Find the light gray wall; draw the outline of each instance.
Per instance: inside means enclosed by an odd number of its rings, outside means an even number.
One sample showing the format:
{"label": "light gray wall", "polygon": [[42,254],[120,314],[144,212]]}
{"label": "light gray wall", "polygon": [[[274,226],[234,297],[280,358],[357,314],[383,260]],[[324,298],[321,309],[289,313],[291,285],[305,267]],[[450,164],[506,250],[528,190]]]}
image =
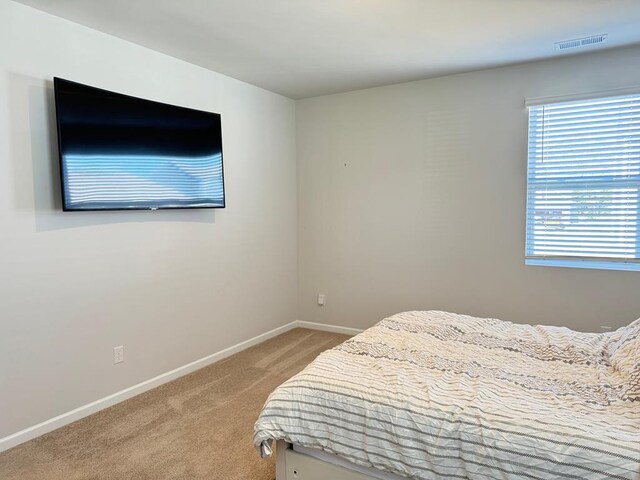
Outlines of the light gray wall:
{"label": "light gray wall", "polygon": [[[0,0],[0,247],[0,433],[2,437],[282,325],[296,319],[297,276],[295,105],[292,100],[6,0]],[[58,76],[120,92],[222,114],[228,209],[215,211],[115,212],[61,212],[51,78]],[[125,345],[125,364],[112,365],[112,347]]]}
{"label": "light gray wall", "polygon": [[[523,322],[563,325],[580,330],[598,330],[600,325],[621,326],[640,316],[640,273],[524,266],[524,254],[527,130],[526,98],[603,90],[640,84],[640,47],[626,49],[495,69],[299,101],[297,105],[298,149],[299,316],[302,320],[364,328],[393,313],[414,309],[438,309]],[[326,293],[327,303],[323,308],[316,305],[316,293]]]}
{"label": "light gray wall", "polygon": [[[604,324],[616,327],[640,316],[640,274],[523,266],[527,119],[523,98],[612,88],[640,83],[639,48],[498,69],[300,101],[297,105],[298,179],[298,218],[296,222],[296,107],[292,100],[6,0],[0,2],[0,244],[0,438],[289,322],[297,318],[361,328],[400,310],[436,308],[521,321],[558,324],[589,331]],[[145,98],[223,113],[227,209],[219,211],[61,213],[51,79],[54,75]],[[112,346],[125,344],[125,364],[112,366]],[[317,292],[328,294],[325,308],[314,305]]]}

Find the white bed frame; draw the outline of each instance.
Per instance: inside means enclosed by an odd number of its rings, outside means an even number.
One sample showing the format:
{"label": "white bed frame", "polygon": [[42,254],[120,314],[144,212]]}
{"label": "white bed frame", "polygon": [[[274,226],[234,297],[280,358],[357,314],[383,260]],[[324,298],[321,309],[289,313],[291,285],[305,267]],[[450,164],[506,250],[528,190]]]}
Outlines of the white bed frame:
{"label": "white bed frame", "polygon": [[352,470],[323,461],[302,453],[294,451],[291,444],[283,441],[278,441],[276,445],[276,480],[376,480],[375,478]]}

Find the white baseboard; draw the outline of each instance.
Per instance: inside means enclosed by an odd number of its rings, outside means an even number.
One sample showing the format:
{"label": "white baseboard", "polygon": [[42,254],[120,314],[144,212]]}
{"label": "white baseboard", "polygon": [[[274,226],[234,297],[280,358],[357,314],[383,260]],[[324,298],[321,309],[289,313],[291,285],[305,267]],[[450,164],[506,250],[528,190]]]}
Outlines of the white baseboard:
{"label": "white baseboard", "polygon": [[0,439],[0,452],[7,450],[25,442],[64,426],[154,388],[209,365],[271,338],[296,328],[305,328],[354,335],[361,332],[362,330],[318,323],[297,320],[212,354],[180,367],[80,407]]}
{"label": "white baseboard", "polygon": [[295,320],[283,326],[277,328],[185,365],[90,403],[0,439],[0,452],[4,451],[32,439],[59,428],[118,403],[209,365],[257,344],[297,327]]}
{"label": "white baseboard", "polygon": [[348,327],[332,325],[320,323],[297,320],[293,322],[295,328],[305,328],[336,333],[351,335],[356,335],[364,331],[363,329],[359,329]]}

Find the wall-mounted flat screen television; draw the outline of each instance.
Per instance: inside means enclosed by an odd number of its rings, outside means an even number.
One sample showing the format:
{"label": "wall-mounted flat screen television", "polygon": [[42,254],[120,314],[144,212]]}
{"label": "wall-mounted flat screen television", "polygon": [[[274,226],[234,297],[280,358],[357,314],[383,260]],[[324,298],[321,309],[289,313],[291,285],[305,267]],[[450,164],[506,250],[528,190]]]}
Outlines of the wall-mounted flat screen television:
{"label": "wall-mounted flat screen television", "polygon": [[225,208],[222,144],[221,119],[219,114],[170,105],[112,92],[54,77],[55,96],[63,205],[64,211],[196,208]]}

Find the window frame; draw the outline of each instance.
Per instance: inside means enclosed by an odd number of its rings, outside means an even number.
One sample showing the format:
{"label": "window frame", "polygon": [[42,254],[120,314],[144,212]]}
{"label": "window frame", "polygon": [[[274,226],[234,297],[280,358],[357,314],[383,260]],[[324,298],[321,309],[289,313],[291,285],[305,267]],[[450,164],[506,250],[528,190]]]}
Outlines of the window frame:
{"label": "window frame", "polygon": [[[532,188],[532,168],[536,163],[537,154],[532,154],[532,142],[538,139],[532,135],[532,108],[537,108],[584,101],[603,101],[623,97],[632,97],[640,95],[640,86],[636,87],[628,87],[612,91],[573,95],[562,97],[544,97],[527,99],[525,103],[528,115],[527,144],[527,171],[525,225],[525,265],[544,266],[629,271],[640,271],[640,173],[638,173],[637,197],[635,203],[637,218],[635,225],[635,252],[633,258],[615,257],[598,257],[588,254],[576,255],[580,251],[575,251],[570,255],[533,255],[533,247],[530,243],[534,241],[532,234],[532,224],[535,220],[534,208],[531,204]],[[594,189],[601,188],[594,182]],[[624,180],[620,179],[620,185],[624,184]],[[545,131],[544,124],[540,130]],[[640,113],[637,113],[638,119],[640,119]],[[607,238],[614,238],[613,234]]]}

